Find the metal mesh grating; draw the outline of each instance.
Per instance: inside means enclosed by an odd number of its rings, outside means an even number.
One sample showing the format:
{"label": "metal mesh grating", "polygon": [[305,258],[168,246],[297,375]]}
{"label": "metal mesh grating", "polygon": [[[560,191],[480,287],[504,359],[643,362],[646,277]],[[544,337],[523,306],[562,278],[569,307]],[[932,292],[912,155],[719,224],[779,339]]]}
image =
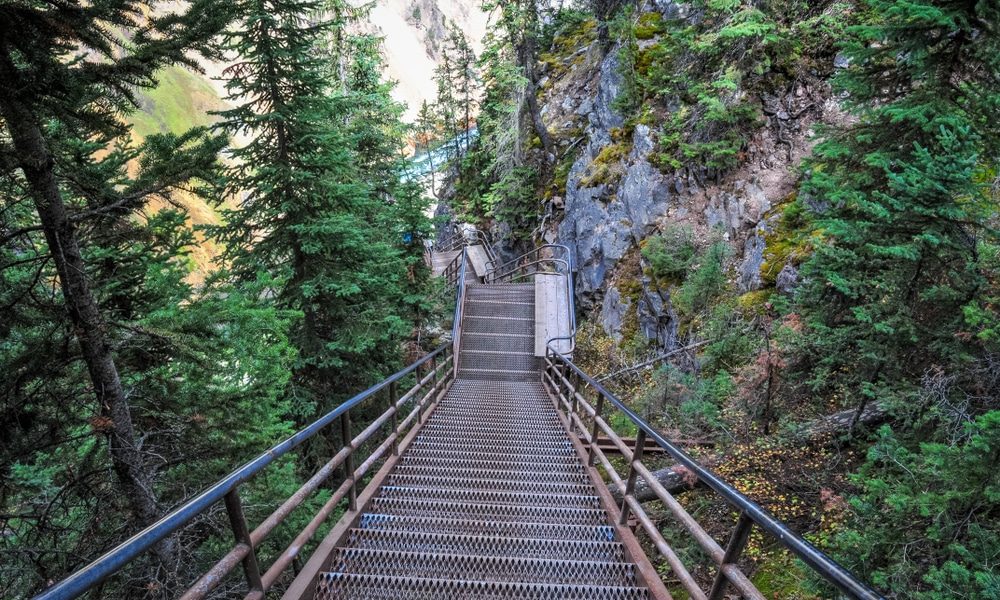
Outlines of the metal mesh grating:
{"label": "metal mesh grating", "polygon": [[519,522],[490,522],[476,519],[444,518],[433,516],[421,516],[395,515],[380,513],[364,513],[361,518],[359,527],[368,530],[386,530],[435,534],[453,534],[480,535],[487,533],[494,536],[562,540],[614,541],[616,537],[613,528],[607,525],[580,525],[559,523]]}
{"label": "metal mesh grating", "polygon": [[540,376],[540,359],[536,358],[533,353],[517,353],[492,350],[474,350],[462,348],[460,359],[460,376],[464,376],[465,370],[492,370],[533,372],[536,381]]}
{"label": "metal mesh grating", "polygon": [[485,350],[500,351],[507,350],[514,352],[534,353],[534,336],[527,334],[496,334],[463,332],[461,347],[463,351],[472,350]]}
{"label": "metal mesh grating", "polygon": [[518,582],[491,582],[456,580],[442,580],[334,573],[326,573],[321,576],[315,600],[338,600],[342,599],[365,600],[395,600],[403,598],[410,600],[438,600],[444,598],[456,599],[497,600],[513,599],[534,600],[549,600],[555,598],[567,600],[643,600],[648,597],[646,589],[620,586],[616,587],[543,584],[534,584]]}
{"label": "metal mesh grating", "polygon": [[393,530],[375,530],[355,529],[350,532],[349,541],[351,547],[365,549],[380,549],[390,551],[487,556],[489,555],[560,560],[624,562],[624,549],[621,543],[608,541],[544,539],[444,533],[409,532]]}
{"label": "metal mesh grating", "polygon": [[506,471],[550,473],[584,473],[584,468],[578,461],[571,457],[562,460],[558,457],[549,457],[544,460],[540,460],[536,457],[521,456],[510,454],[502,456],[495,454],[487,454],[488,458],[467,458],[467,453],[458,453],[444,457],[431,454],[418,455],[409,451],[403,458],[399,468],[408,467],[426,467],[440,469],[443,473],[455,469],[471,469],[483,472]]}
{"label": "metal mesh grating", "polygon": [[350,548],[337,549],[330,566],[331,571],[356,574],[371,573],[387,576],[412,577],[435,579],[464,579],[493,582],[514,581],[537,583],[590,585],[635,585],[634,566],[628,563],[542,559],[504,556],[450,555]]}
{"label": "metal mesh grating", "polygon": [[580,470],[574,471],[530,470],[519,471],[510,469],[485,471],[481,469],[463,469],[451,467],[421,467],[400,465],[388,479],[392,484],[404,485],[408,483],[414,485],[427,479],[442,480],[440,485],[447,485],[444,480],[451,482],[454,487],[460,487],[459,483],[471,481],[483,481],[484,476],[499,489],[505,489],[508,482],[526,486],[553,485],[571,485],[590,486],[589,478]]}
{"label": "metal mesh grating", "polygon": [[519,334],[530,333],[534,336],[534,320],[525,318],[523,319],[515,319],[504,317],[480,316],[471,316],[464,318],[462,326],[463,332],[480,333],[490,333]]}
{"label": "metal mesh grating", "polygon": [[554,494],[543,495],[538,493],[515,492],[489,489],[433,489],[392,486],[387,485],[380,488],[380,500],[394,499],[407,500],[411,499],[432,502],[467,504],[526,505],[554,508],[563,507],[586,509],[600,509],[598,497],[591,495]]}
{"label": "metal mesh grating", "polygon": [[480,503],[467,503],[460,505],[449,502],[408,498],[388,498],[379,497],[372,499],[370,507],[373,512],[405,516],[428,516],[469,520],[483,520],[497,522],[517,522],[550,523],[585,525],[599,525],[607,522],[607,515],[603,509],[580,508],[557,506],[507,505]]}
{"label": "metal mesh grating", "polygon": [[517,478],[498,479],[489,474],[478,473],[481,478],[489,475],[489,479],[462,477],[443,471],[435,475],[409,475],[395,474],[386,480],[388,486],[416,489],[488,489],[507,492],[567,495],[592,495],[594,490],[588,481],[574,481],[572,475],[562,476],[563,481],[553,481],[550,475],[537,478],[519,476],[528,474],[519,473]]}

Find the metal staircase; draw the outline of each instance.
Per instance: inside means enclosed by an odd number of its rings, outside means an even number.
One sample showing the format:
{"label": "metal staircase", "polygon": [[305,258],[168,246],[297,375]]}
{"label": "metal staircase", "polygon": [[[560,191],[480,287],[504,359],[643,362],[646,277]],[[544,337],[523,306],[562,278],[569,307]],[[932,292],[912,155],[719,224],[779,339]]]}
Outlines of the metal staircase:
{"label": "metal staircase", "polygon": [[[384,599],[592,599],[671,598],[657,569],[689,599],[742,598],[764,600],[739,559],[753,530],[787,550],[842,597],[875,600],[881,596],[691,457],[571,362],[575,329],[570,251],[562,246],[545,245],[515,260],[499,265],[483,235],[477,233],[436,248],[451,260],[428,255],[428,264],[452,286],[454,311],[451,340],[399,372],[359,394],[243,466],[98,559],[41,593],[38,600],[63,600],[135,578],[126,565],[169,536],[181,534],[192,524],[203,528],[222,503],[235,541],[231,549],[184,589],[157,594],[186,600],[241,595],[247,600],[259,600],[283,592],[283,600]],[[303,486],[251,530],[241,506],[241,486],[318,434],[332,450],[328,459]],[[735,525],[724,547],[654,477],[643,452],[647,446],[681,464],[735,514]],[[275,530],[325,489],[321,506],[281,552],[267,551],[271,564],[259,565],[260,548]],[[693,569],[663,536],[663,518],[688,534],[709,562]],[[655,493],[660,513],[649,513],[634,494],[638,480]],[[636,440],[624,441],[612,424],[611,414],[637,432]],[[340,510],[343,515],[317,544],[313,538]],[[351,419],[360,412],[367,417],[359,433]],[[643,548],[656,549],[657,570]],[[470,260],[469,248],[477,246],[477,260]],[[241,566],[244,584],[233,580]]]}
{"label": "metal staircase", "polygon": [[[541,381],[540,359],[534,356],[534,286],[530,284],[468,285],[462,324],[458,377],[385,481],[320,576],[316,594],[317,600],[397,598],[548,598],[637,599],[651,596],[608,514]],[[668,597],[660,585],[651,597]]]}

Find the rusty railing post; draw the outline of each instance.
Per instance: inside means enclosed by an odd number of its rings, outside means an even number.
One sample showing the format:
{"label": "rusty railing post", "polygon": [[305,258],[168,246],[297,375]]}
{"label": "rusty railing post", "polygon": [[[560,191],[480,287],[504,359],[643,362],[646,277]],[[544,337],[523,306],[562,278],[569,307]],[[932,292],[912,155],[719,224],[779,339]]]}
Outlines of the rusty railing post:
{"label": "rusty railing post", "polygon": [[635,447],[630,465],[626,487],[623,494],[619,524],[624,525],[627,523],[630,508],[627,499],[633,494],[638,474],[637,472],[636,465],[641,462],[646,438],[646,431],[640,428],[637,434]]}
{"label": "rusty railing post", "polygon": [[741,512],[739,519],[730,539],[707,600],[721,600],[728,584],[728,579],[724,571],[726,566],[737,562],[748,541],[753,525],[753,521],[745,512]]}
{"label": "rusty railing post", "polygon": [[230,522],[237,544],[248,546],[247,556],[242,561],[243,571],[249,587],[249,592],[263,594],[263,585],[255,551],[251,539],[239,495],[238,488],[234,488],[225,495],[224,500]]}
{"label": "rusty railing post", "polygon": [[392,443],[392,454],[397,457],[399,453],[398,441],[399,434],[398,412],[396,406],[398,399],[398,386],[396,380],[389,384],[388,393],[388,400],[389,410],[392,411],[391,422],[392,430],[395,437]]}
{"label": "rusty railing post", "polygon": [[578,394],[582,395],[582,391],[581,387],[582,379],[577,371],[573,371],[573,395],[571,399],[572,413],[575,414],[578,412]]}
{"label": "rusty railing post", "polygon": [[351,423],[348,409],[341,416],[341,431],[343,443],[345,447],[349,447],[349,451],[345,459],[344,466],[346,476],[352,481],[348,492],[349,510],[353,511],[357,511],[357,485],[354,462],[354,453],[356,448],[352,448]]}
{"label": "rusty railing post", "polygon": [[439,375],[437,371],[437,359],[436,355],[432,356],[430,364],[432,375],[431,383],[433,389],[435,393],[432,398],[436,396],[436,392],[438,391],[438,387]]}
{"label": "rusty railing post", "polygon": [[590,443],[588,462],[588,466],[593,467],[595,464],[598,447],[598,436],[600,431],[599,422],[603,409],[604,401],[604,395],[598,391],[596,404],[595,406],[594,421]]}

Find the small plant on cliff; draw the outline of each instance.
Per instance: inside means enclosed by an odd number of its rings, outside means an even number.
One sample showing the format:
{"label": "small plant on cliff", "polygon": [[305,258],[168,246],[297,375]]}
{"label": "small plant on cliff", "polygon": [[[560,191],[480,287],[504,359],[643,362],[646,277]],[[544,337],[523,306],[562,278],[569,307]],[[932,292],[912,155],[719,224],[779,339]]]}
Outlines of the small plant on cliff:
{"label": "small plant on cliff", "polygon": [[650,272],[656,279],[674,282],[682,282],[686,277],[690,266],[695,257],[696,251],[693,232],[689,226],[671,224],[659,235],[650,237],[646,242],[642,250],[642,255],[650,264]]}

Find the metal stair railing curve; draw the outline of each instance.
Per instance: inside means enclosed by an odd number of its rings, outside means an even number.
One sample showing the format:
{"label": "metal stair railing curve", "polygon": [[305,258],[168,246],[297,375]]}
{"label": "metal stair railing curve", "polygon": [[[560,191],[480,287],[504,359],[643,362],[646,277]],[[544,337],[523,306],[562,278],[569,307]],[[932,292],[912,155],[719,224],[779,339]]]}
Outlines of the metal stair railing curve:
{"label": "metal stair railing curve", "polygon": [[[543,383],[560,405],[570,431],[588,450],[590,467],[600,465],[610,481],[623,491],[620,522],[625,525],[631,513],[693,600],[721,600],[730,584],[745,598],[752,600],[766,600],[737,563],[754,527],[768,534],[817,574],[849,597],[864,600],[876,600],[882,596],[743,494],[664,437],[646,421],[573,363],[567,355],[554,351],[550,345],[545,359]],[[647,438],[687,469],[738,513],[739,517],[726,547],[720,546],[657,479],[642,460]],[[677,522],[690,533],[700,547],[714,562],[717,570],[709,593],[704,591],[663,536],[658,527],[634,495],[636,484],[640,477]],[[631,449],[614,430],[605,415],[609,407],[623,414],[637,429],[635,448]],[[602,434],[612,443],[629,465],[624,480],[601,448]],[[592,401],[586,397],[589,389],[595,397]]]}
{"label": "metal stair railing curve", "polygon": [[457,250],[470,245],[481,245],[487,253],[490,262],[496,261],[496,257],[491,241],[488,234],[476,228],[472,228],[464,231],[458,231],[443,240],[434,242],[433,248],[435,251],[444,252]]}
{"label": "metal stair railing curve", "polygon": [[[33,600],[66,600],[79,597],[122,570],[132,561],[222,502],[225,506],[235,541],[231,549],[181,595],[184,600],[203,599],[241,564],[247,584],[246,600],[260,600],[289,568],[320,527],[339,506],[346,502],[348,509],[356,510],[359,481],[379,463],[397,456],[401,453],[400,443],[419,426],[429,405],[441,397],[456,374],[465,284],[465,250],[455,258],[461,263],[455,287],[456,303],[451,342],[443,344],[419,360],[353,397],[234,471],[207,489],[82,568],[38,594]],[[343,446],[294,493],[251,531],[243,512],[239,489],[277,460],[328,428],[339,424]],[[305,527],[264,572],[258,562],[256,550],[273,530],[342,467],[347,476]],[[385,401],[388,408],[358,434],[352,434],[351,410],[377,400]],[[366,456],[358,450],[386,425],[390,433]],[[400,395],[399,384],[414,378],[414,384]],[[406,407],[410,411],[399,419]]]}
{"label": "metal stair railing curve", "polygon": [[563,277],[566,290],[569,331],[567,335],[546,339],[546,348],[550,347],[554,342],[569,341],[570,347],[564,354],[571,356],[575,348],[576,321],[574,279],[573,254],[568,246],[560,244],[544,244],[514,259],[498,265],[495,260],[487,264],[486,283],[499,283],[525,279],[541,273],[557,273]]}

